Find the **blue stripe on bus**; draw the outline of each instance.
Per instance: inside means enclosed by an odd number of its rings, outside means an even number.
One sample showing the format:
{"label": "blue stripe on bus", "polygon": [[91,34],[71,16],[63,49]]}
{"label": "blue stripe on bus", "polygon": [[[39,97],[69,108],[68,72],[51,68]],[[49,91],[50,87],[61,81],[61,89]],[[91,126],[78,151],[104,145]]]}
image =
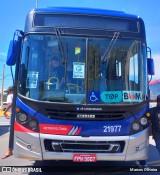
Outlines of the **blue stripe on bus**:
{"label": "blue stripe on bus", "polygon": [[130,131],[131,124],[135,119],[135,115],[136,117],[137,118],[146,113],[147,107],[146,107],[133,116],[128,117],[121,120],[111,121],[82,121],[78,120],[72,121],[74,120],[68,120],[50,119],[43,115],[39,113],[38,113],[29,107],[17,98],[17,106],[18,106],[27,113],[32,116],[36,117],[39,122],[39,124],[48,124],[67,125],[77,126],[82,128],[80,133],[78,134],[81,135],[90,135],[99,136],[97,135],[104,136],[116,136],[129,135]]}

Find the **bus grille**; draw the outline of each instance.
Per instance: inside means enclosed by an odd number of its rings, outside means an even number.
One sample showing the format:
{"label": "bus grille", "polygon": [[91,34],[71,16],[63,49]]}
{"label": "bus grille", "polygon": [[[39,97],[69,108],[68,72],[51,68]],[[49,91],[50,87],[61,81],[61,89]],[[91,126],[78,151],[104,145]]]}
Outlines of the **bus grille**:
{"label": "bus grille", "polygon": [[[60,119],[77,120],[93,120],[91,121],[96,120],[121,120],[131,115],[129,112],[123,111],[104,112],[96,113],[94,111],[94,118],[92,117],[84,117],[87,116],[93,116],[93,113],[89,112],[66,112],[58,111],[46,110],[46,115],[49,119],[50,118],[56,119],[54,118]],[[78,116],[78,115],[82,116],[80,119]]]}
{"label": "bus grille", "polygon": [[125,143],[124,141],[107,141],[109,142],[103,141],[71,141],[67,140],[63,141],[57,140],[50,140],[46,139],[45,141],[44,139],[44,143],[45,149],[46,151],[55,152],[75,152],[92,153],[119,153],[123,152],[124,147]]}

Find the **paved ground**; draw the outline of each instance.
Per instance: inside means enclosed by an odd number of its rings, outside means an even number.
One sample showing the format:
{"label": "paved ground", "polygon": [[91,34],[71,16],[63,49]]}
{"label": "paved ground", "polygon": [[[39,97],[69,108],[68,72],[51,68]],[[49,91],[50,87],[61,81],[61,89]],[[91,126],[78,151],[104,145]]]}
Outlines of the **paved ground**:
{"label": "paved ground", "polygon": [[10,120],[11,119],[7,119],[4,117],[0,117],[0,126],[9,126]]}
{"label": "paved ground", "polygon": [[[0,110],[0,117],[3,117],[4,111],[2,110]],[[7,112],[8,115],[11,113]]]}
{"label": "paved ground", "polygon": [[4,111],[2,110],[0,110],[0,116],[3,116]]}

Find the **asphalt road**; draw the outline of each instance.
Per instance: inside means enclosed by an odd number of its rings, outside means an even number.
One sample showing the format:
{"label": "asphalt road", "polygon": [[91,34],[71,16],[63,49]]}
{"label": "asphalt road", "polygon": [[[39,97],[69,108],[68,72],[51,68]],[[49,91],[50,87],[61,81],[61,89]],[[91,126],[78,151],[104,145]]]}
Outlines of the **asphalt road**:
{"label": "asphalt road", "polygon": [[[22,159],[14,158],[14,156],[12,156],[6,159],[1,159],[5,153],[7,149],[8,145],[9,131],[8,133],[9,124],[9,120],[6,119],[2,117],[0,117],[0,160],[1,170],[6,167],[15,166],[16,169],[18,165],[23,167],[24,169],[27,165],[28,166],[32,168],[39,168],[38,171],[43,171],[43,173],[35,173],[31,172],[25,173],[26,174],[31,175],[36,174],[47,174],[62,175],[66,174],[73,175],[102,175],[111,174],[111,170],[112,172],[113,170],[112,175],[124,174],[127,175],[142,175],[142,173],[139,168],[136,172],[136,173],[131,171],[132,166],[135,165],[135,162],[99,162],[92,164],[94,163],[74,163],[71,161],[66,161],[68,162],[62,161],[33,161]],[[155,143],[150,136],[149,154],[149,158],[147,161],[148,166],[149,164],[149,168],[153,170],[152,166],[160,168],[160,157],[155,147]],[[160,174],[160,172],[148,171],[144,171],[143,175],[156,175]],[[5,175],[9,174],[14,175],[25,174],[24,173],[14,172],[10,173],[4,172],[0,172],[0,174]],[[23,169],[19,170],[17,171],[23,171]],[[31,169],[28,170],[31,171]],[[47,172],[49,171],[50,173]],[[123,172],[126,171],[125,173]]]}

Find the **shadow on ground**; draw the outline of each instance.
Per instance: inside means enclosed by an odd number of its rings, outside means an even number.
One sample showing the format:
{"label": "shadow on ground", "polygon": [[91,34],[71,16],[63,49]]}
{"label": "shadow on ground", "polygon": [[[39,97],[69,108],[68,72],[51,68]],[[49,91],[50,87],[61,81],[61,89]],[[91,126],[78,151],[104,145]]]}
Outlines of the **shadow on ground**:
{"label": "shadow on ground", "polygon": [[[135,162],[123,162],[120,166],[120,162],[106,162],[102,161],[94,163],[77,163],[70,161],[54,161],[50,160],[46,161],[35,161],[35,164],[34,162],[33,167],[37,168],[41,168],[42,172],[35,175],[45,174],[44,175],[47,173],[47,175],[49,174],[60,175],[82,175],[91,175],[110,174],[113,172],[120,172],[120,175],[124,171],[128,169],[128,167],[132,166],[136,166]],[[31,172],[30,171],[29,175],[33,175],[35,173]]]}
{"label": "shadow on ground", "polygon": [[0,136],[8,132],[9,126],[0,126]]}

